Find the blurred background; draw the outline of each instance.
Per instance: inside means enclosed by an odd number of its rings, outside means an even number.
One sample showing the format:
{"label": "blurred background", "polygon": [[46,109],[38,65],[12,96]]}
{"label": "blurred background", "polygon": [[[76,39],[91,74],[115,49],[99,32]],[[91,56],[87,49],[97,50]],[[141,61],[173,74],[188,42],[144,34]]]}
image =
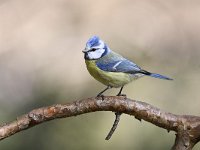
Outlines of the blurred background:
{"label": "blurred background", "polygon": [[[87,71],[84,61],[82,51],[84,49],[86,41],[93,35],[97,35],[105,41],[111,49],[131,59],[144,69],[171,77],[175,81],[165,81],[146,77],[126,86],[124,92],[130,98],[147,102],[164,110],[174,113],[181,114],[200,115],[199,104],[200,106],[200,96],[199,92],[200,82],[199,76],[200,72],[200,64],[199,60],[200,54],[200,0],[195,0],[191,1],[187,0],[125,0],[121,1],[111,0],[99,0],[95,1],[91,0],[83,0],[79,1],[71,0],[0,0],[0,123],[8,122],[13,120],[17,117],[33,109],[38,107],[51,105],[57,103],[65,103],[80,99],[94,96],[104,88],[105,86],[94,80]],[[97,112],[74,117],[51,121],[19,133],[0,142],[0,150],[19,150],[23,149],[36,150],[72,149],[81,150],[100,150],[104,149],[115,150],[121,149],[132,150],[169,150],[173,144],[175,136],[173,132],[168,133],[164,130],[144,121],[140,122],[133,117],[126,115],[122,115],[120,123],[116,131],[110,141],[105,141],[104,139],[112,125],[114,118],[114,113],[108,112]],[[113,95],[117,93],[119,89],[113,89],[106,93],[108,95]],[[200,149],[200,143],[194,149]]]}

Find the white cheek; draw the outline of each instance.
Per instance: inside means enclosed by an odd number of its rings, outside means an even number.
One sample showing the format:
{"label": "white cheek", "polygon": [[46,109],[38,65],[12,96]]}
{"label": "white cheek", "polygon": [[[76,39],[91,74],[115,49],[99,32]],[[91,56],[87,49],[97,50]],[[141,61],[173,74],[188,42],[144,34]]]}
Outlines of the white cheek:
{"label": "white cheek", "polygon": [[97,59],[101,58],[101,57],[105,50],[103,49],[99,49],[95,51],[88,52],[89,59]]}

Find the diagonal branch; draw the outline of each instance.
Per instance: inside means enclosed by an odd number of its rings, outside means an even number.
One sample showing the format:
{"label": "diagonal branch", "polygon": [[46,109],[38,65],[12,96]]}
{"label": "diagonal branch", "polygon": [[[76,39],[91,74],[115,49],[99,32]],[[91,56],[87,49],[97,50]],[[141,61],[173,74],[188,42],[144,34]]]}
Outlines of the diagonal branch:
{"label": "diagonal branch", "polygon": [[39,108],[33,110],[27,114],[23,115],[16,120],[10,123],[2,125],[0,128],[0,141],[8,137],[21,131],[32,127],[38,124],[51,120],[59,118],[64,118],[68,117],[75,116],[91,112],[100,111],[112,111],[116,112],[123,113],[135,116],[135,118],[145,120],[155,125],[168,130],[168,131],[172,130],[176,132],[176,138],[175,143],[172,149],[175,150],[191,150],[196,143],[200,141],[200,117],[196,116],[182,115],[177,115],[163,111],[147,103],[129,99],[124,97],[118,96],[106,96],[103,101],[101,98],[90,98],[65,104],[56,104],[51,106]]}
{"label": "diagonal branch", "polygon": [[115,115],[115,120],[111,129],[110,130],[110,131],[106,137],[105,140],[109,140],[113,134],[116,129],[119,122],[120,121],[120,117],[122,113],[120,112],[116,112]]}

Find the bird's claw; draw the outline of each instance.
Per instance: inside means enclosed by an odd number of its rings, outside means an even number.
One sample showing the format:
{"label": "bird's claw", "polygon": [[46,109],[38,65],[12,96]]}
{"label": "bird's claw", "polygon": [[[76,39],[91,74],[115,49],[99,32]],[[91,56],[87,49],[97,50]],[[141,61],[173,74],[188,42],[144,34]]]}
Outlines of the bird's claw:
{"label": "bird's claw", "polygon": [[120,96],[127,97],[126,94],[118,94],[115,96]]}
{"label": "bird's claw", "polygon": [[105,96],[101,94],[99,94],[98,93],[97,98],[101,98],[103,101]]}

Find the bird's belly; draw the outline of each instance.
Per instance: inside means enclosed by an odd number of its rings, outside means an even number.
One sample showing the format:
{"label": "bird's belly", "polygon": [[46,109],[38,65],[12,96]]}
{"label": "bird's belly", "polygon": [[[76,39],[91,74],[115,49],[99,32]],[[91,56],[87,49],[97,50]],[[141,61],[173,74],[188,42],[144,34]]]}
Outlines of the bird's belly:
{"label": "bird's belly", "polygon": [[133,75],[125,73],[119,72],[107,72],[102,70],[97,67],[95,61],[93,60],[86,60],[86,65],[89,72],[95,79],[104,84],[107,85],[114,87],[119,87],[123,86],[128,83],[135,79],[137,79],[133,77]]}

